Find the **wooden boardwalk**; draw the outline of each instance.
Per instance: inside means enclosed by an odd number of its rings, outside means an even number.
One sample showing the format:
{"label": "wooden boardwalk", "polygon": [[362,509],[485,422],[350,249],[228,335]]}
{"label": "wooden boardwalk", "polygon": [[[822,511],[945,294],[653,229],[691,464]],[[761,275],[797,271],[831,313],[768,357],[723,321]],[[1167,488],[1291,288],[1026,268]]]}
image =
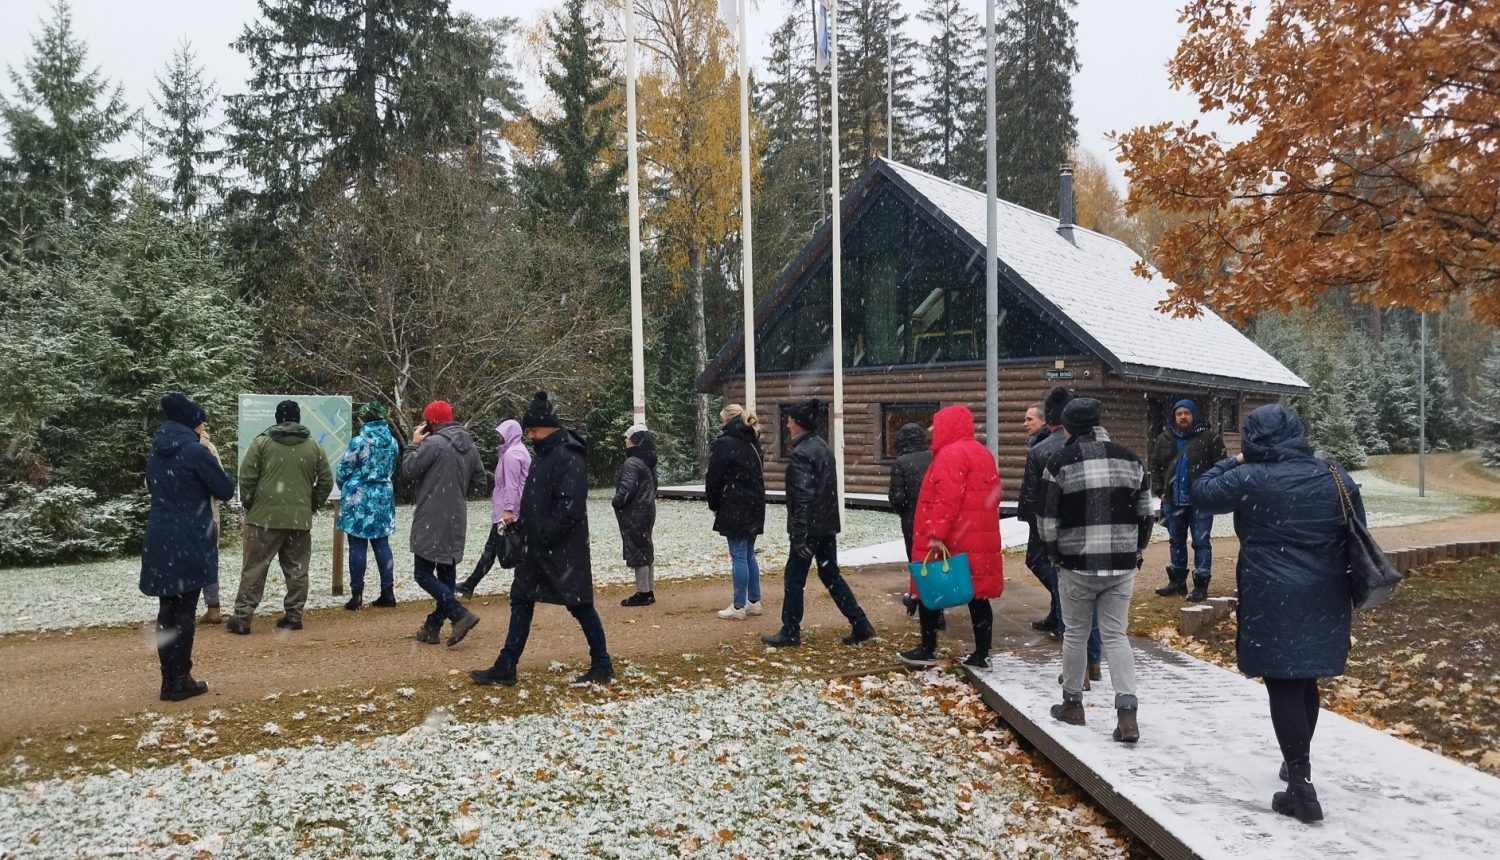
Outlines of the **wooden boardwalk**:
{"label": "wooden boardwalk", "polygon": [[1109,674],[1085,695],[1089,724],[1080,728],[1058,723],[1047,712],[1059,700],[1060,649],[1037,648],[997,654],[990,670],[967,670],[984,698],[1013,727],[1161,856],[1170,860],[1330,860],[1334,858],[1465,860],[1500,857],[1500,780],[1325,710],[1320,716],[1313,748],[1313,778],[1327,820],[1308,826],[1270,811],[1270,796],[1283,785],[1276,780],[1281,757],[1274,740],[1264,687],[1238,674],[1143,640],[1135,640],[1141,743],[1131,746],[1111,741],[1115,718]]}

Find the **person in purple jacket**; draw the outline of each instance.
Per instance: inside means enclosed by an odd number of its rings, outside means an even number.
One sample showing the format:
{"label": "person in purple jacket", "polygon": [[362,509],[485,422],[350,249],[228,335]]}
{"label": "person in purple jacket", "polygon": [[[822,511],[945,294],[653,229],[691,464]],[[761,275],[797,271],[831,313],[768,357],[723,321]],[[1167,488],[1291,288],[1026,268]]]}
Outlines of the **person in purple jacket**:
{"label": "person in purple jacket", "polygon": [[492,497],[492,528],[484,550],[472,573],[456,587],[455,593],[470,599],[475,589],[495,563],[501,533],[514,521],[531,463],[531,457],[524,443],[522,429],[516,420],[506,420],[495,429],[501,443],[497,448],[497,462],[494,472],[494,487]]}

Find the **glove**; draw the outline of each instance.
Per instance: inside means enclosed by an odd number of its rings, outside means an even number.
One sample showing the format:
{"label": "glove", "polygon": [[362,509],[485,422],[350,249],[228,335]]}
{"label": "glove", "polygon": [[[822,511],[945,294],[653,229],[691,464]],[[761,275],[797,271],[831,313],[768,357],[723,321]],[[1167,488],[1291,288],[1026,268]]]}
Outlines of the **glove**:
{"label": "glove", "polygon": [[792,545],[792,550],[795,555],[804,560],[811,560],[814,556],[814,552],[810,544],[805,541],[794,541]]}
{"label": "glove", "polygon": [[1144,559],[1144,554],[1138,551],[1135,563],[1135,569],[1139,570],[1143,567]]}

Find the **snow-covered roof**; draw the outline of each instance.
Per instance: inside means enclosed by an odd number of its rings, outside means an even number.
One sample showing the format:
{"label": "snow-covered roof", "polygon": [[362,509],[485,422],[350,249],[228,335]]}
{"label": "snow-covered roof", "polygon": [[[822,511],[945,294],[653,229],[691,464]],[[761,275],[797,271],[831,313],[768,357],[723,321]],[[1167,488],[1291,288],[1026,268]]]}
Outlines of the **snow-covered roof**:
{"label": "snow-covered roof", "polygon": [[[1306,389],[1306,383],[1234,327],[1206,308],[1196,318],[1175,318],[1156,309],[1165,298],[1169,282],[1159,275],[1147,281],[1132,272],[1140,256],[1118,240],[1075,226],[1070,241],[1058,232],[1059,219],[1001,200],[998,207],[998,256],[1005,276],[1045,308],[1049,304],[1056,318],[1094,346],[1100,357],[1124,375],[1136,378],[1186,379],[1204,377],[1247,383],[1252,387]],[[878,167],[960,230],[978,249],[984,248],[986,228],[986,195],[897,162],[883,161]]]}

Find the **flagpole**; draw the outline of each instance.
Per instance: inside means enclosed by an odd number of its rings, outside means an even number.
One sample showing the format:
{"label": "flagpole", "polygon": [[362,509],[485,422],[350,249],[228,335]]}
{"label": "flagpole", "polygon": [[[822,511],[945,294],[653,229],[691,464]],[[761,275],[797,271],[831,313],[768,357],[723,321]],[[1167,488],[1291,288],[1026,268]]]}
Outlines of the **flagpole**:
{"label": "flagpole", "polygon": [[995,0],[986,0],[986,67],[987,71],[986,102],[986,308],[985,353],[986,445],[994,457],[999,457],[998,396],[998,277],[997,240],[996,89]]}
{"label": "flagpole", "polygon": [[636,60],[634,0],[625,0],[626,109],[627,127],[627,162],[632,356],[633,423],[645,424],[645,376],[643,344],[642,279],[640,257],[639,191],[638,175],[636,97]]}
{"label": "flagpole", "polygon": [[893,99],[892,95],[893,75],[891,20],[888,14],[887,21],[886,44],[887,50],[886,58],[887,72],[887,160],[893,160]]}
{"label": "flagpole", "polygon": [[843,523],[845,499],[844,418],[842,350],[841,219],[838,68],[837,31],[837,0],[827,0],[829,15],[827,27],[831,68],[831,216],[832,337],[833,381],[832,436],[837,482],[837,493],[840,516]]}
{"label": "flagpole", "polygon": [[742,208],[742,277],[744,338],[745,408],[754,411],[756,398],[756,378],[754,324],[751,156],[750,152],[748,36],[747,32],[748,0],[739,0],[738,28],[739,32]]}

